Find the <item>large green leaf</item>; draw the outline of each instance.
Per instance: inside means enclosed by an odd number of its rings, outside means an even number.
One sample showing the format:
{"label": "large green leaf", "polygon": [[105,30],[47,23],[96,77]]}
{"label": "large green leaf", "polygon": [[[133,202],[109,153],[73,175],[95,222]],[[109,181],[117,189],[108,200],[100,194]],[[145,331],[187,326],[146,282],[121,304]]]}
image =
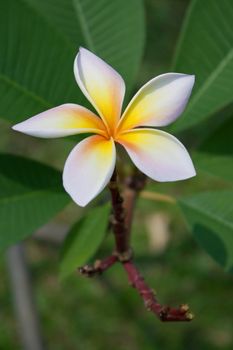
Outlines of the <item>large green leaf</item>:
{"label": "large green leaf", "polygon": [[[218,154],[223,154],[232,155],[233,153],[233,140],[232,136],[233,126],[233,117],[232,118],[228,120],[224,123],[206,138],[203,142],[200,147],[200,150],[206,152]],[[233,112],[232,115],[233,116]]]}
{"label": "large green leaf", "polygon": [[[95,1],[91,0],[43,0],[39,1],[35,0],[26,0],[35,6],[66,38],[76,51],[78,45],[83,45],[97,53],[120,72],[124,77],[129,88],[132,83],[138,68],[142,55],[144,40],[144,9],[142,0],[118,0],[114,1],[102,0]],[[131,40],[136,37],[138,40]]]}
{"label": "large green leaf", "polygon": [[70,274],[73,273],[76,268],[88,262],[89,259],[94,255],[104,238],[109,220],[109,214],[110,208],[108,204],[93,209],[85,216],[75,224],[69,233],[64,243],[61,255],[61,263],[60,270],[62,279],[66,277]]}
{"label": "large green leaf", "polygon": [[128,84],[131,85],[136,74],[142,54],[144,35],[144,17],[142,0],[118,0],[114,1],[102,0],[95,1],[87,0],[9,0],[0,2],[0,93],[1,97],[0,110],[0,117],[13,121],[18,121],[52,106],[67,102],[74,102],[83,103],[85,99],[76,84],[73,75],[73,61],[79,46],[82,45],[92,50],[106,60],[122,73]]}
{"label": "large green leaf", "polygon": [[52,168],[31,160],[16,156],[7,154],[0,154],[0,244],[0,250],[32,234],[35,230],[44,224],[62,209],[70,200],[62,188],[61,177],[61,173]]}
{"label": "large green leaf", "polygon": [[226,156],[216,155],[201,153],[196,153],[193,158],[195,165],[197,169],[197,175],[201,172],[210,177],[218,179],[223,182],[230,184],[228,185],[233,185],[233,157],[231,156]]}
{"label": "large green leaf", "polygon": [[228,271],[233,272],[233,205],[232,207],[233,199],[233,190],[226,191],[208,192],[188,197],[184,197],[178,201],[192,229],[194,235],[198,241],[209,254]]}
{"label": "large green leaf", "polygon": [[197,0],[193,0],[188,10],[181,33],[177,48],[173,70],[196,75],[196,81],[194,93],[188,106],[181,119],[174,124],[173,130],[180,131],[201,122],[233,101],[233,25],[233,2],[230,0],[213,0],[209,1]]}

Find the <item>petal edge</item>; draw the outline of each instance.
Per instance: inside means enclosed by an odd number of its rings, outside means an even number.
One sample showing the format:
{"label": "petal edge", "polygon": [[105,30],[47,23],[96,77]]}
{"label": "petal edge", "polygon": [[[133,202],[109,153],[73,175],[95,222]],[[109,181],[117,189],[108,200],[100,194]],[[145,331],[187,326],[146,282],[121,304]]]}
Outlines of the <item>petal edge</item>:
{"label": "petal edge", "polygon": [[165,126],[176,120],[184,110],[188,101],[195,81],[194,75],[189,75],[177,73],[168,73],[157,76],[144,85],[136,94],[132,99],[126,109],[119,123],[119,129],[124,130],[128,130],[135,127],[146,126],[152,126],[156,127]]}
{"label": "petal edge", "polygon": [[91,136],[80,142],[70,153],[66,161],[63,173],[63,185],[65,189],[76,203],[80,206],[85,206],[100,193],[109,182],[115,167],[116,159],[116,153],[114,141],[111,139],[108,140],[101,136],[95,135],[96,136]]}
{"label": "petal edge", "polygon": [[91,132],[103,135],[106,135],[106,131],[105,127],[100,118],[93,113],[87,109],[81,106],[74,104],[64,104],[57,107],[52,108],[44,112],[38,114],[24,121],[13,126],[12,129],[29,135],[44,138],[51,138],[62,137],[82,133],[86,133]]}
{"label": "petal edge", "polygon": [[135,129],[121,134],[118,138],[117,142],[119,142],[126,150],[129,156],[138,169],[154,180],[161,182],[167,182],[183,180],[195,176],[196,174],[192,161],[186,149],[180,141],[179,141],[173,136],[163,131],[151,129]]}
{"label": "petal edge", "polygon": [[112,131],[119,121],[125,90],[125,84],[123,78],[109,65],[103,60],[85,48],[80,48],[79,52],[76,57],[74,63],[74,74],[77,82],[80,88],[86,97],[92,104],[103,120],[106,126]]}

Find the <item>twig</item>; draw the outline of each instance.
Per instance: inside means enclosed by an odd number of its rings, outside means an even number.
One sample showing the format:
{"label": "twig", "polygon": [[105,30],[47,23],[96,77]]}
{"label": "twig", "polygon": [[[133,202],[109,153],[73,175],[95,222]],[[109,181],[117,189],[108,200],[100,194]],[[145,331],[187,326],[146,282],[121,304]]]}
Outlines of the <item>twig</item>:
{"label": "twig", "polygon": [[111,255],[102,260],[96,260],[94,264],[95,265],[86,265],[82,267],[78,268],[79,273],[87,277],[92,277],[96,275],[98,275],[102,273],[108,269],[114,264],[118,261],[118,259],[116,255]]}
{"label": "twig", "polygon": [[131,260],[122,264],[127,273],[129,282],[131,286],[135,288],[141,296],[148,311],[154,312],[161,321],[191,321],[194,315],[189,312],[189,308],[187,304],[183,304],[178,308],[169,308],[171,307],[161,305],[157,300],[155,291],[150,288],[146,283],[144,279],[140,274],[138,270]]}
{"label": "twig", "polygon": [[127,229],[125,225],[125,211],[123,205],[123,199],[120,194],[117,183],[117,178],[116,169],[113,174],[109,184],[109,188],[111,196],[111,200],[112,204],[113,214],[111,222],[114,235],[115,236],[116,248],[117,253],[122,254],[126,254],[129,250],[129,246],[127,236]]}
{"label": "twig", "polygon": [[132,250],[130,246],[130,233],[134,207],[137,196],[144,186],[146,177],[135,174],[127,180],[126,184],[127,188],[125,193],[126,199],[124,205],[117,183],[117,174],[115,170],[109,184],[113,213],[112,220],[111,220],[115,241],[115,250],[113,254],[103,260],[97,260],[93,266],[89,265],[79,268],[80,273],[88,277],[90,277],[103,272],[114,264],[119,261],[121,263],[127,274],[130,285],[136,289],[142,298],[147,309],[156,314],[161,321],[190,321],[193,319],[193,315],[189,312],[189,308],[187,304],[183,304],[178,308],[172,308],[168,306],[164,306],[159,303],[153,290],[148,286],[136,267],[133,262],[133,257]]}

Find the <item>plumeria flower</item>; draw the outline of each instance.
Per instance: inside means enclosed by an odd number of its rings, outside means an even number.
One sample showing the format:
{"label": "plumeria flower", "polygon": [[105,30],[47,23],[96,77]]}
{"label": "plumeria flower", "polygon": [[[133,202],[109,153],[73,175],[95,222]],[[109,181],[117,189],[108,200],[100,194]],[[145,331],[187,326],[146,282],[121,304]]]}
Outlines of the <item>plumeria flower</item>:
{"label": "plumeria flower", "polygon": [[185,74],[171,73],[159,75],[151,80],[141,88],[133,98],[121,117],[121,112],[125,91],[125,83],[121,76],[110,66],[101,59],[86,49],[80,48],[74,62],[74,74],[79,87],[98,113],[99,117],[88,109],[76,104],[66,104],[50,109],[13,126],[14,130],[30,135],[45,138],[54,138],[83,133],[91,133],[96,134],[86,138],[75,146],[69,155],[64,167],[63,178],[63,184],[65,189],[76,203],[81,206],[85,206],[104,189],[110,180],[116,164],[116,152],[115,143],[119,143],[124,147],[132,161],[138,169],[152,179],[160,182],[181,180],[189,178],[195,175],[195,170],[191,159],[185,147],[173,136],[163,131],[152,128],[166,126],[175,120],[183,111],[189,99],[194,82],[194,76]]}

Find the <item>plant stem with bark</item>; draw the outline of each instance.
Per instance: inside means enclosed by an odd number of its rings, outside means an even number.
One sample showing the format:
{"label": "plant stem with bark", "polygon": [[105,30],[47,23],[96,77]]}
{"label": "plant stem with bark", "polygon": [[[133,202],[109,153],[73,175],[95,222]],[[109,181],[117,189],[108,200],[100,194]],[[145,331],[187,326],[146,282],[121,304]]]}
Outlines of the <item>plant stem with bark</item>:
{"label": "plant stem with bark", "polygon": [[116,244],[116,254],[123,255],[128,254],[129,252],[129,240],[127,236],[129,235],[129,230],[127,230],[125,218],[126,218],[126,215],[125,210],[123,204],[123,199],[119,191],[117,181],[117,176],[116,169],[113,174],[109,184],[109,188],[111,196],[112,207],[113,213],[111,222]]}
{"label": "plant stem with bark", "polygon": [[157,299],[156,294],[147,284],[134,263],[132,251],[130,244],[130,237],[133,214],[135,203],[138,195],[145,185],[146,177],[140,173],[136,173],[129,177],[126,182],[125,199],[124,201],[120,193],[117,181],[117,172],[115,170],[110,181],[109,186],[111,196],[112,210],[113,212],[111,221],[115,242],[115,250],[112,255],[102,260],[97,260],[94,265],[86,265],[83,267],[79,268],[79,272],[87,277],[91,277],[97,274],[101,274],[117,262],[120,262],[127,273],[129,284],[136,289],[143,300],[146,308],[155,314],[162,321],[189,321],[193,319],[193,315],[189,312],[189,308],[187,304],[183,304],[178,308],[173,308],[161,305]]}

